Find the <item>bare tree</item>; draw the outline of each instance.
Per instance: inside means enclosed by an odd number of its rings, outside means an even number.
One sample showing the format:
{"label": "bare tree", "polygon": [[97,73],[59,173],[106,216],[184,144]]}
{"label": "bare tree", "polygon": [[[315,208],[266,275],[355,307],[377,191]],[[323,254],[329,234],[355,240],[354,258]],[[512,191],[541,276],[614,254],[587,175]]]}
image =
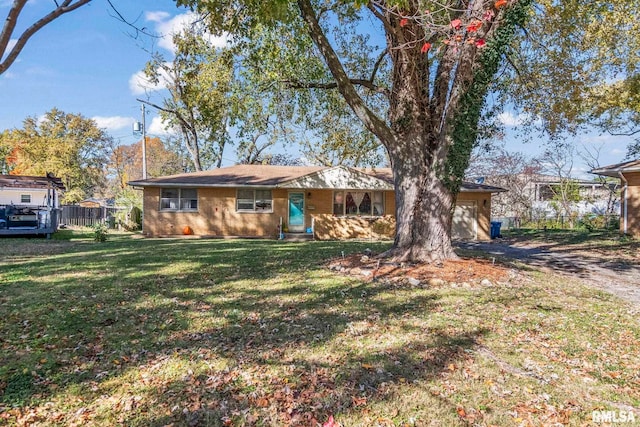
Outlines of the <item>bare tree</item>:
{"label": "bare tree", "polygon": [[[595,179],[606,195],[606,208],[604,213],[607,215],[615,214],[616,206],[616,202],[620,200],[620,190],[618,184],[617,186],[618,179],[597,175]],[[604,146],[602,143],[601,145],[592,149],[585,147],[577,154],[584,160],[587,166],[592,170],[597,169],[601,167],[600,160],[601,151]]]}
{"label": "bare tree", "polygon": [[543,172],[554,177],[554,182],[550,183],[547,188],[552,193],[552,204],[557,212],[557,214],[568,218],[570,226],[573,227],[573,216],[575,213],[575,204],[581,200],[579,184],[573,176],[573,165],[576,152],[575,146],[567,143],[546,149],[543,154],[538,158]]}
{"label": "bare tree", "polygon": [[540,172],[540,165],[532,158],[520,152],[510,152],[501,147],[474,157],[467,174],[473,177],[482,177],[485,183],[507,189],[507,192],[495,194],[492,198],[492,216],[499,217],[513,217],[517,227],[519,227],[522,219],[530,216],[533,201],[532,192],[536,178]]}

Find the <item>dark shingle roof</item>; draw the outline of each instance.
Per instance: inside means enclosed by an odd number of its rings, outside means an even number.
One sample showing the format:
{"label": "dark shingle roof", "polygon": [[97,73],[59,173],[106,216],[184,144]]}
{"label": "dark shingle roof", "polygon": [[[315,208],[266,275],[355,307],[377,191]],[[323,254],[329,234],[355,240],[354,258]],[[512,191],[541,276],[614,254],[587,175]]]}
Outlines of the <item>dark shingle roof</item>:
{"label": "dark shingle roof", "polygon": [[615,177],[619,177],[619,172],[640,172],[640,160],[634,160],[602,167],[591,170],[591,173],[601,175]]}
{"label": "dark shingle roof", "polygon": [[[260,165],[236,165],[212,170],[174,175],[128,182],[129,185],[140,187],[242,187],[246,186],[257,187],[276,187],[280,184],[320,171],[331,168],[318,166],[282,166]],[[385,181],[393,185],[393,176],[390,168],[352,168]],[[464,182],[460,191],[471,192],[505,192],[503,188],[480,184]]]}
{"label": "dark shingle roof", "polygon": [[65,187],[61,179],[49,174],[45,177],[35,176],[7,175],[0,175],[0,187],[21,188],[45,188],[54,187],[60,190],[64,190]]}
{"label": "dark shingle roof", "polygon": [[205,171],[174,175],[129,182],[129,185],[144,187],[176,186],[195,187],[230,187],[253,186],[275,187],[277,184],[297,178],[322,169],[324,167],[290,166],[250,165],[236,165],[232,166]]}

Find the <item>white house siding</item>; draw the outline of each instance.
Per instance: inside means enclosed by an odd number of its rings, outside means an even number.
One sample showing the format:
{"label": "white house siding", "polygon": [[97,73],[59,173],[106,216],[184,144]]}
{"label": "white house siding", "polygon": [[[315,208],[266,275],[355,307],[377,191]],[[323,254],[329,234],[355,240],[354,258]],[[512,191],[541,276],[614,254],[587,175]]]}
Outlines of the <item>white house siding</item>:
{"label": "white house siding", "polygon": [[[0,205],[8,205],[31,206],[35,207],[40,206],[47,206],[47,189],[39,189],[17,188],[0,187]],[[24,194],[30,196],[30,202],[26,203],[21,201]]]}

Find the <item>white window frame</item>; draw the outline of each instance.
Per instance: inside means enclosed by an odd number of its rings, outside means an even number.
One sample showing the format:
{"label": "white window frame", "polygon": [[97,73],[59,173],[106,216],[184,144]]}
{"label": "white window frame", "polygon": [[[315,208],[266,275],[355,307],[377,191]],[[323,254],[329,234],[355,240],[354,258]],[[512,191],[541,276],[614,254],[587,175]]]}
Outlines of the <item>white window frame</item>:
{"label": "white window frame", "polygon": [[[199,198],[198,189],[194,188],[183,188],[165,187],[160,189],[160,206],[159,210],[165,212],[197,212],[199,207]],[[174,199],[176,203],[176,207],[163,207],[163,202],[165,199],[170,200]],[[162,197],[164,191],[177,191],[177,197]],[[183,196],[183,191],[187,192],[195,191],[195,199],[192,197],[187,197]],[[191,203],[195,200],[196,206],[195,208],[191,207]],[[189,202],[187,207],[185,206],[185,202]]]}
{"label": "white window frame", "polygon": [[[334,216],[341,216],[352,217],[356,216],[361,217],[380,217],[384,216],[385,208],[385,196],[383,191],[367,190],[334,190],[332,197],[332,208]],[[371,208],[371,213],[362,213],[358,212],[354,213],[346,213],[347,205],[346,201],[347,197],[347,193],[357,194],[355,193],[363,194],[363,199],[365,193],[369,193]],[[335,213],[336,203],[336,193],[342,193],[342,213]],[[375,203],[375,194],[380,194],[382,207],[381,207],[382,211],[378,214],[374,214]],[[359,204],[357,208],[359,209]]]}
{"label": "white window frame", "polygon": [[[273,189],[263,189],[239,188],[236,192],[236,212],[243,213],[273,213]],[[260,207],[259,205],[266,202],[269,207]],[[241,192],[245,192],[244,197],[240,198]],[[241,200],[245,207],[241,208],[240,207]],[[248,197],[249,193],[251,193],[252,197]],[[270,193],[268,198],[266,192]],[[251,203],[251,207],[247,206]]]}
{"label": "white window frame", "polygon": [[22,194],[20,195],[21,201],[20,203],[28,203],[30,204],[32,200],[31,194]]}

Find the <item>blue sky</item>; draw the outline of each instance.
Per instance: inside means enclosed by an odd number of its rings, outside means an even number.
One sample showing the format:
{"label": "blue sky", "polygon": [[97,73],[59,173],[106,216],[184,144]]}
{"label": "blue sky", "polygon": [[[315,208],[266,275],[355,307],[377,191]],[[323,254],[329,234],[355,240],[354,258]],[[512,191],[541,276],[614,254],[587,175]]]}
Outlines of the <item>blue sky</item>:
{"label": "blue sky", "polygon": [[[157,50],[170,57],[170,38],[156,39],[144,36],[133,38],[135,30],[115,19],[105,0],[95,0],[91,3],[52,22],[30,40],[15,63],[0,78],[0,130],[20,127],[24,118],[28,116],[39,116],[54,107],[69,113],[78,113],[94,119],[114,137],[121,138],[123,143],[132,143],[136,139],[131,133],[133,121],[141,120],[140,105],[135,98],[144,96],[134,79],[150,58],[150,51]],[[178,9],[171,0],[114,0],[115,4],[122,15],[153,32],[168,35],[176,28],[187,11]],[[43,14],[53,3],[49,0],[32,0],[26,6],[20,24],[25,25]],[[153,111],[146,116],[149,131],[162,132]],[[10,0],[0,0],[0,16],[6,16]]]}
{"label": "blue sky", "polygon": [[[69,113],[78,113],[96,120],[99,125],[124,144],[131,144],[138,138],[132,135],[132,122],[140,120],[140,103],[135,99],[144,96],[137,77],[150,57],[150,51],[158,50],[166,56],[171,56],[170,33],[180,28],[180,23],[188,18],[186,9],[178,9],[171,0],[113,0],[121,15],[152,32],[167,35],[165,39],[153,39],[148,37],[132,38],[133,30],[113,17],[105,0],[95,0],[89,4],[56,20],[31,39],[10,69],[0,76],[0,130],[20,127],[27,116],[40,116],[54,107]],[[574,138],[578,147],[601,148],[600,164],[604,165],[623,161],[629,138],[601,135],[595,132]],[[502,117],[507,129],[506,148],[510,151],[522,151],[531,155],[539,154],[544,141],[533,141],[525,144],[519,143],[512,128],[520,122],[516,114],[507,112]],[[30,0],[25,9],[18,26],[23,28],[51,7],[52,0]],[[164,131],[154,111],[147,113],[147,127],[150,135],[161,135]],[[587,168],[579,157],[575,159],[574,172],[583,176]],[[0,0],[0,16],[3,20],[13,0]],[[225,164],[232,164],[236,154],[232,148],[225,155]]]}

